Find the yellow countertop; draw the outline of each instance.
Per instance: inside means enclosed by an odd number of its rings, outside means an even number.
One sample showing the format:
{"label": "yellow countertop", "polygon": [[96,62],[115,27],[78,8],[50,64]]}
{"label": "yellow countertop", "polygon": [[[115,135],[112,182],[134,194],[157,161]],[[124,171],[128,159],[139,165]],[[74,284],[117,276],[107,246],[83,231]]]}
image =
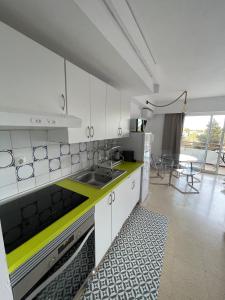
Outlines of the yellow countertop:
{"label": "yellow countertop", "polygon": [[100,189],[95,188],[89,185],[76,182],[69,179],[65,179],[56,183],[58,185],[65,188],[75,192],[79,193],[88,197],[88,199],[83,203],[43,230],[26,242],[8,254],[7,255],[7,261],[10,274],[17,269],[20,265],[24,263],[44,247],[84,214],[88,211],[93,207],[103,198],[124,180],[132,173],[144,164],[141,162],[123,162],[118,166],[114,169],[126,170],[127,172],[110,184],[104,188]]}

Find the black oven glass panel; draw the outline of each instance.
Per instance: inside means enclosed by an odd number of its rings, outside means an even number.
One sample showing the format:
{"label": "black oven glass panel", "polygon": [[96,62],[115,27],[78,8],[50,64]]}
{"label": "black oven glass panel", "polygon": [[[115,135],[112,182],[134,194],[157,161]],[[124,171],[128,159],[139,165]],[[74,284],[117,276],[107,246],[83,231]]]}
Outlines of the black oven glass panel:
{"label": "black oven glass panel", "polygon": [[69,300],[73,300],[77,293],[89,274],[94,269],[95,265],[95,235],[93,231],[85,243],[80,249],[82,243],[85,238],[85,235],[67,251],[63,257],[48,271],[32,289],[23,299],[23,300],[42,284],[50,277],[60,269],[72,256],[78,249],[78,252],[76,256],[71,262],[63,271],[64,272],[59,272],[59,275],[38,293],[33,299],[38,300],[44,300],[49,299],[60,300],[65,299]]}
{"label": "black oven glass panel", "polygon": [[7,254],[47,227],[70,211],[78,206],[88,199],[88,197],[82,195],[63,188],[56,185],[52,185],[41,190],[14,200],[1,206],[0,207],[0,215],[6,252]]}

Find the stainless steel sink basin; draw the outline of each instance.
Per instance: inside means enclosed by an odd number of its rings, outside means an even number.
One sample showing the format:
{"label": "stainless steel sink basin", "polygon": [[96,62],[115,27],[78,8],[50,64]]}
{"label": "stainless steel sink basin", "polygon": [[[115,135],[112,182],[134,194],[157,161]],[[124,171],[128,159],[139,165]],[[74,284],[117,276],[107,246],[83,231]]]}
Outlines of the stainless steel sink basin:
{"label": "stainless steel sink basin", "polygon": [[104,168],[98,168],[95,170],[91,169],[84,171],[81,172],[69,178],[71,179],[71,180],[82,183],[88,184],[95,187],[99,188],[103,188],[114,181],[115,180],[126,172],[127,171],[117,170],[112,170]]}

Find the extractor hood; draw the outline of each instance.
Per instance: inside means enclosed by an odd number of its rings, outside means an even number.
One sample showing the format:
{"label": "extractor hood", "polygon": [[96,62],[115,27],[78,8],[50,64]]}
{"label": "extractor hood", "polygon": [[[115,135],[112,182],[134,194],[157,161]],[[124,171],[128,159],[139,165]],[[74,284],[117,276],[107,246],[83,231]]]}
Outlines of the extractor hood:
{"label": "extractor hood", "polygon": [[70,115],[44,115],[24,113],[8,112],[0,112],[0,128],[31,128],[35,129],[36,128],[80,128],[81,126],[82,121],[80,118]]}

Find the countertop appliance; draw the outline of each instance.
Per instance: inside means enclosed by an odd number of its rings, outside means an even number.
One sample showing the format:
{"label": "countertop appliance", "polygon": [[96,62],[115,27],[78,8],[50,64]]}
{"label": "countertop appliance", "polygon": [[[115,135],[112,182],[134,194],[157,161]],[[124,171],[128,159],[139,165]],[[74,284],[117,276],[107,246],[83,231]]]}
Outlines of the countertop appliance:
{"label": "countertop appliance", "polygon": [[125,150],[129,150],[127,149],[134,151],[134,156],[135,160],[144,162],[144,165],[142,169],[141,188],[141,192],[140,199],[142,202],[147,198],[149,191],[149,186],[150,168],[151,146],[151,142],[152,144],[153,137],[152,133],[136,132],[131,132],[129,138],[127,138],[123,139],[123,149]]}
{"label": "countertop appliance", "polygon": [[130,119],[130,131],[133,132],[144,132],[147,124],[147,120],[146,119],[138,118],[136,119]]}
{"label": "countertop appliance", "polygon": [[[82,273],[82,276],[75,276],[72,281],[72,287],[66,295],[66,299],[70,299],[68,293],[71,294],[71,300],[95,265],[94,240],[94,209],[91,209],[79,219],[73,223],[59,235],[45,246],[37,253],[10,274],[10,279],[15,300],[24,299],[29,295],[29,299],[35,298],[37,294],[47,290],[49,294],[47,299],[57,299],[56,293],[53,298],[49,297],[51,290],[49,287],[55,279],[59,287],[62,286],[62,282],[68,275],[63,272],[73,272]],[[6,252],[7,254],[14,250],[73,209],[81,204],[88,199],[87,197],[61,187],[56,185],[52,185],[36,192],[16,199],[0,206],[0,216]]]}
{"label": "countertop appliance", "polygon": [[130,150],[125,150],[122,152],[123,158],[124,156],[124,161],[133,162],[135,162],[134,155],[134,151]]}

